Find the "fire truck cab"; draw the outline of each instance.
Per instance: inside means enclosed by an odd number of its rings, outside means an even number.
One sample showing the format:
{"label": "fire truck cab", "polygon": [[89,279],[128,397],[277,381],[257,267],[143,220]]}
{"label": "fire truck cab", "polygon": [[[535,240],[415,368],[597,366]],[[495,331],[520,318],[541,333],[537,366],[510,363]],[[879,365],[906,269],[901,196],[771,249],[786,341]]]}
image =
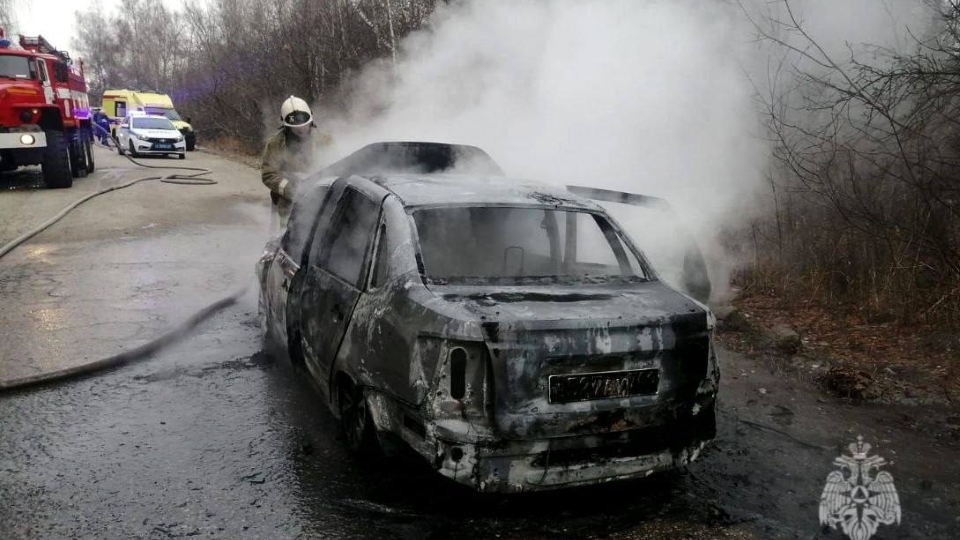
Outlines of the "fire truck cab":
{"label": "fire truck cab", "polygon": [[7,171],[28,165],[40,165],[46,185],[51,188],[66,188],[72,186],[74,177],[82,177],[94,170],[92,147],[93,134],[82,62],[73,62],[68,53],[59,51],[41,36],[34,37],[20,36],[19,43],[8,40],[0,28],[0,171]]}

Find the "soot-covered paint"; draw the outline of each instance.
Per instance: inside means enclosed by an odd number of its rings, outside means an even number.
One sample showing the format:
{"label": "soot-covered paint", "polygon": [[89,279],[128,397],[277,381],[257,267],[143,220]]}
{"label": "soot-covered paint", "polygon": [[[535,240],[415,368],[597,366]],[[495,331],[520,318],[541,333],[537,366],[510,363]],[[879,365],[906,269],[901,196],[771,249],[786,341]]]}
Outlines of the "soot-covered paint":
{"label": "soot-covered paint", "polygon": [[[358,387],[380,442],[404,442],[445,476],[481,491],[508,492],[559,488],[643,476],[691,462],[714,436],[719,369],[713,345],[712,317],[704,306],[653,278],[629,280],[597,277],[528,280],[511,284],[464,280],[455,283],[427,278],[419,255],[417,231],[410,214],[418,207],[446,205],[515,205],[604,213],[596,204],[569,192],[502,179],[404,175],[369,178],[354,175],[325,183],[333,194],[352,189],[366,194],[380,203],[379,225],[362,253],[365,278],[355,286],[355,304],[336,307],[336,315],[346,317],[341,336],[311,332],[340,343],[311,343],[300,329],[331,327],[325,316],[302,305],[304,273],[326,271],[310,261],[312,245],[323,246],[323,235],[341,234],[339,223],[314,225],[314,234],[301,235],[309,245],[286,290],[277,292],[277,266],[284,258],[282,242],[271,243],[257,268],[262,284],[261,304],[269,332],[288,343],[292,358],[306,363],[335,416],[340,414],[338,392]],[[656,389],[637,395],[624,392],[620,373],[656,370]],[[561,377],[584,397],[551,399],[550,377]],[[337,198],[329,196],[315,214],[336,216]],[[280,328],[269,319],[282,312],[289,318]],[[330,359],[314,358],[319,350],[334,351]],[[456,370],[450,370],[453,355],[460,359]],[[595,386],[575,389],[586,380]],[[329,293],[311,290],[312,298]]]}

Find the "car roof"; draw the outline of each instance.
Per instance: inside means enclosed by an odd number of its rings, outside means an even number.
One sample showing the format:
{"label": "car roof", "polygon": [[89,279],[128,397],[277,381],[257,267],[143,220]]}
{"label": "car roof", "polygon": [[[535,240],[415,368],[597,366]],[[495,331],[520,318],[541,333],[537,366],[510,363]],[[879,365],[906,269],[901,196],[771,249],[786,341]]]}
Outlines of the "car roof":
{"label": "car roof", "polygon": [[381,186],[398,197],[403,205],[408,208],[435,206],[488,206],[503,205],[561,207],[594,210],[602,209],[590,200],[576,195],[564,189],[540,183],[505,177],[479,176],[464,174],[431,174],[429,175],[395,175],[371,177],[367,179]]}
{"label": "car roof", "polygon": [[595,210],[603,210],[589,199],[572,193],[563,188],[535,182],[505,177],[501,168],[487,153],[475,146],[432,142],[396,141],[370,144],[326,167],[310,177],[311,184],[329,185],[338,178],[347,177],[372,182],[397,196],[405,207],[472,205],[512,205],[577,208]]}

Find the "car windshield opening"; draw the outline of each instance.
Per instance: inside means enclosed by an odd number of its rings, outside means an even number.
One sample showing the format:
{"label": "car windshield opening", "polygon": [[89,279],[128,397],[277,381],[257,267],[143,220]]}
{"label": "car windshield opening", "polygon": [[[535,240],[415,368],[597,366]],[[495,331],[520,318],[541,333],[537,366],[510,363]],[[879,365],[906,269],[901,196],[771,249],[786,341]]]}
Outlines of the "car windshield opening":
{"label": "car windshield opening", "polygon": [[175,130],[176,129],[168,119],[160,117],[137,117],[132,119],[132,128],[137,129]]}
{"label": "car windshield opening", "polygon": [[643,281],[647,277],[636,255],[603,215],[579,211],[524,207],[485,207],[426,208],[413,211],[413,217],[416,225],[425,277],[435,283],[501,282],[508,283],[542,280],[558,282],[579,282],[616,280]]}
{"label": "car windshield opening", "polygon": [[180,115],[174,109],[166,108],[154,108],[148,107],[144,110],[147,114],[155,116],[162,116],[172,121],[180,121],[181,119]]}
{"label": "car windshield opening", "polygon": [[33,79],[30,61],[25,57],[10,55],[0,55],[0,77],[23,79]]}

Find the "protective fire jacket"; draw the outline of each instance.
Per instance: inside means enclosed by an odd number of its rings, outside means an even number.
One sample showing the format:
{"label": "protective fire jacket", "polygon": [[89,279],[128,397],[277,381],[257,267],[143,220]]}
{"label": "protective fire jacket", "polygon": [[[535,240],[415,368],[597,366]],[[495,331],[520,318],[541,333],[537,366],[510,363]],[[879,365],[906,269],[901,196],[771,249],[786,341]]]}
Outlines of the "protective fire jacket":
{"label": "protective fire jacket", "polygon": [[330,144],[331,138],[327,134],[313,133],[302,140],[287,129],[282,129],[268,139],[263,152],[261,171],[263,183],[271,190],[271,198],[281,215],[287,215],[298,187],[297,183],[300,177],[320,168],[317,155],[320,145]]}

